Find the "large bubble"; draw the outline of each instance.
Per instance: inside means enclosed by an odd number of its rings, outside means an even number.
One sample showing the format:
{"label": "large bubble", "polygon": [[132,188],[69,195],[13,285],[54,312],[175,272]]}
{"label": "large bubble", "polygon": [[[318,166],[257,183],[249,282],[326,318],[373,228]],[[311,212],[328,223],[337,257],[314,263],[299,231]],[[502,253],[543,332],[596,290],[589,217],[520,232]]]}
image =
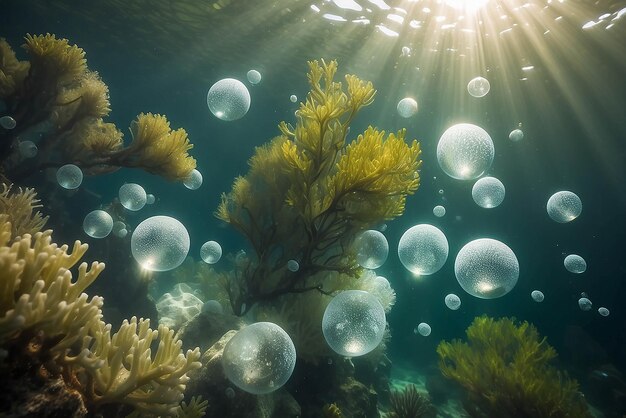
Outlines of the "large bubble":
{"label": "large bubble", "polygon": [[108,212],[101,210],[95,210],[86,215],[83,224],[83,229],[86,234],[93,238],[103,238],[109,235],[113,227],[113,219]]}
{"label": "large bubble", "polygon": [[235,385],[246,392],[254,394],[265,394],[273,392],[283,386],[289,379],[294,369],[296,361],[296,351],[293,343],[288,334],[276,324],[268,322],[259,322],[247,326],[236,333],[226,344],[223,351],[222,363],[225,375]]}
{"label": "large bubble", "polygon": [[203,261],[208,264],[213,264],[217,263],[220,259],[222,255],[222,250],[221,246],[218,242],[214,241],[208,241],[203,244],[200,250],[200,254]]}
{"label": "large bubble", "polygon": [[262,76],[260,72],[256,70],[252,69],[247,72],[247,78],[250,83],[254,85],[255,85],[261,82]]}
{"label": "large bubble", "polygon": [[517,282],[519,275],[519,263],[513,251],[505,244],[494,239],[482,238],[467,243],[458,253],[455,262],[455,275],[462,288],[471,295],[479,298],[490,299],[501,297],[513,289]]}
{"label": "large bubble", "polygon": [[340,293],[333,298],[325,310],[322,323],[323,334],[329,346],[337,353],[344,356],[354,357],[364,355],[376,348],[382,340],[386,324],[386,319],[384,309],[378,298],[367,292],[359,290],[348,290]]}
{"label": "large bubble", "polygon": [[445,304],[449,309],[453,310],[457,310],[459,309],[461,305],[461,301],[459,297],[455,294],[448,294],[445,298],[444,300]]}
{"label": "large bubble", "polygon": [[400,260],[407,270],[417,275],[430,275],[440,270],[447,260],[449,249],[449,244],[443,232],[434,226],[427,224],[419,224],[408,229],[401,237],[398,246],[398,255]]}
{"label": "large bubble", "polygon": [[485,78],[478,76],[469,81],[467,87],[468,93],[475,98],[479,98],[483,97],[489,93],[490,89],[490,85],[489,81]]}
{"label": "large bubble", "polygon": [[168,216],[153,216],[140,223],[133,232],[131,239],[131,249],[133,256],[138,263],[145,269],[153,271],[166,271],[171,270],[179,266],[186,258],[189,248],[190,242],[189,235],[184,225],[176,219]]}
{"label": "large bubble", "polygon": [[405,118],[409,118],[413,116],[417,113],[418,109],[418,105],[415,99],[408,97],[399,101],[397,105],[397,111],[399,115]]}
{"label": "large bubble", "polygon": [[193,170],[189,177],[184,180],[183,183],[185,187],[191,190],[195,190],[199,188],[201,186],[203,182],[203,178],[201,173],[197,169],[193,169]]}
{"label": "large bubble", "polygon": [[505,187],[501,181],[494,177],[483,177],[476,181],[472,189],[472,197],[477,205],[483,208],[495,208],[501,204],[505,197]]}
{"label": "large bubble", "polygon": [[147,195],[143,187],[137,184],[133,183],[126,183],[120,187],[118,196],[121,204],[125,208],[132,211],[137,211],[143,208],[147,201]]}
{"label": "large bubble", "polygon": [[83,179],[83,174],[81,169],[77,166],[73,164],[66,164],[58,169],[56,175],[57,181],[60,186],[66,189],[74,189],[78,188],[81,184]]}
{"label": "large bubble", "polygon": [[547,203],[547,212],[551,219],[560,223],[567,223],[577,218],[582,213],[582,203],[579,197],[574,193],[570,191],[559,191],[550,197]]}
{"label": "large bubble", "polygon": [[575,254],[571,254],[566,256],[564,260],[564,266],[569,272],[579,274],[585,272],[587,268],[587,264],[583,257]]}
{"label": "large bubble", "polygon": [[386,237],[381,232],[374,230],[367,230],[360,234],[355,241],[354,246],[358,264],[363,267],[369,269],[376,269],[383,265],[387,258],[389,250],[389,246]]}
{"label": "large bubble", "polygon": [[453,126],[447,129],[442,135],[437,146],[437,158],[440,166],[444,172],[453,178],[463,180],[476,179],[485,173],[490,167],[493,161],[494,155],[494,145],[492,140],[488,133],[480,127],[472,124],[462,123]]}
{"label": "large bubble", "polygon": [[209,90],[207,96],[207,103],[210,110],[215,116],[222,120],[230,121],[242,118],[246,114],[250,107],[250,95],[245,85],[238,80],[230,78],[226,78],[215,83]]}

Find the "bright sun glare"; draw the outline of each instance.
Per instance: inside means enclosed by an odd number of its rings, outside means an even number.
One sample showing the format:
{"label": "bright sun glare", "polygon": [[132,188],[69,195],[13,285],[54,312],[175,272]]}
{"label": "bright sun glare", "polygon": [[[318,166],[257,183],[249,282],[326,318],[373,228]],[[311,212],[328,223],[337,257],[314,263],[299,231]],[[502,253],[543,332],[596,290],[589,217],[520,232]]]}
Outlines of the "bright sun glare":
{"label": "bright sun glare", "polygon": [[483,6],[488,3],[489,0],[446,0],[445,3],[450,6],[458,10],[464,10],[469,12],[474,11],[479,9]]}

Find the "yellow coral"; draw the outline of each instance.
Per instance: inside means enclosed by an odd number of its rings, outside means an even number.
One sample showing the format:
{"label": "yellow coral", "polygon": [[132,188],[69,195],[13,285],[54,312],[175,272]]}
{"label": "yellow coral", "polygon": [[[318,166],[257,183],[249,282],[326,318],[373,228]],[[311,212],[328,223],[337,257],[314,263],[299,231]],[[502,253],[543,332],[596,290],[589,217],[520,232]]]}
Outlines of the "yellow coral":
{"label": "yellow coral", "polygon": [[57,39],[55,35],[49,33],[45,35],[34,35],[27,34],[24,47],[29,54],[31,63],[31,71],[35,71],[42,77],[56,80],[59,82],[69,81],[83,74],[86,70],[86,64],[85,53],[82,49],[75,45],[70,45],[68,39]]}
{"label": "yellow coral", "polygon": [[[0,347],[12,356],[31,351],[27,349],[36,340],[41,351],[41,366],[56,374],[61,370],[66,382],[81,393],[92,415],[103,405],[111,403],[127,403],[139,410],[162,416],[176,416],[190,371],[201,366],[199,348],[182,353],[182,343],[171,329],[161,326],[156,330],[150,329],[148,320],[134,318],[123,323],[118,332],[111,336],[111,326],[101,320],[102,298],[95,296],[90,299],[84,291],[104,269],[104,263],[93,262],[90,267],[84,262],[78,266],[78,275],[74,279],[70,270],[80,261],[89,246],[76,241],[70,254],[67,245],[58,246],[52,242],[50,230],[16,238],[11,236],[11,226],[6,215],[0,215]],[[20,364],[18,357],[14,363],[10,361],[6,364]],[[152,344],[158,347],[152,355]]]}
{"label": "yellow coral", "polygon": [[476,318],[466,331],[468,343],[457,340],[450,342],[441,342],[437,348],[440,369],[445,376],[458,382],[466,389],[470,406],[486,416],[515,417],[590,417],[585,400],[579,392],[577,382],[569,378],[548,363],[556,357],[556,351],[547,343],[545,338],[540,338],[535,327],[526,322],[516,325],[513,320],[506,318],[496,320],[484,316]]}
{"label": "yellow coral", "polygon": [[2,184],[0,191],[0,215],[4,214],[8,216],[8,221],[11,225],[11,236],[16,237],[27,233],[32,235],[40,231],[48,220],[48,217],[43,217],[41,213],[35,210],[42,206],[36,196],[35,190],[31,188],[18,188],[17,192],[11,192],[12,185]]}
{"label": "yellow coral", "polygon": [[131,124],[131,131],[133,139],[122,161],[122,165],[140,167],[152,173],[158,174],[172,180],[183,180],[189,177],[196,166],[196,161],[187,153],[193,146],[189,141],[185,130],[181,128],[171,131],[169,122],[165,116],[149,113],[142,113]]}
{"label": "yellow coral", "polygon": [[30,63],[26,61],[18,61],[14,52],[8,43],[4,38],[0,38],[0,98],[5,99],[15,93],[16,91],[21,85],[28,74]]}

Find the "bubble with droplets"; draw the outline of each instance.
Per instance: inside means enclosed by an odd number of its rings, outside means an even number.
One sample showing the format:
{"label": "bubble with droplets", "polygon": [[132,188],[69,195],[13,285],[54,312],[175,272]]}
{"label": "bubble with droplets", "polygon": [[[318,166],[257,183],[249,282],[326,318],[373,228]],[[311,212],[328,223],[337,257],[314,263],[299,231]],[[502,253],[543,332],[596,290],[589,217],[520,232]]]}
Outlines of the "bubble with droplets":
{"label": "bubble with droplets", "polygon": [[518,280],[519,274],[519,263],[513,251],[505,244],[497,240],[486,238],[480,238],[472,241],[463,246],[457,255],[454,267],[455,275],[462,288],[471,295],[483,299],[491,299],[503,296],[514,288]]}
{"label": "bubble with droplets", "polygon": [[369,353],[379,345],[384,335],[386,320],[384,309],[379,300],[370,293],[359,290],[346,290],[334,296],[324,312],[322,324],[322,330],[326,341],[332,350],[343,356],[354,357]]}
{"label": "bubble with droplets", "polygon": [[15,128],[17,124],[14,118],[8,115],[7,115],[0,117],[0,126],[5,129],[7,130],[11,130]]}
{"label": "bubble with droplets", "polygon": [[505,187],[501,181],[494,177],[483,177],[476,181],[472,189],[472,198],[477,205],[483,208],[494,208],[500,205],[503,201],[505,197]]}
{"label": "bubble with droplets", "polygon": [[294,344],[288,334],[278,325],[268,322],[258,322],[240,329],[226,344],[223,351],[222,362],[224,372],[227,378],[235,385],[246,392],[257,395],[271,393],[283,386],[290,378],[294,369],[296,361],[296,352]]}
{"label": "bubble with droplets", "polygon": [[398,255],[401,262],[407,270],[417,275],[430,275],[440,270],[447,260],[449,249],[449,245],[446,237],[443,232],[436,227],[428,224],[419,224],[408,229],[401,237],[398,246]]}
{"label": "bubble with droplets", "polygon": [[478,76],[469,81],[467,87],[467,91],[472,97],[479,98],[483,97],[489,93],[490,89],[490,83],[486,78]]}
{"label": "bubble with droplets", "polygon": [[21,141],[18,146],[19,151],[20,155],[24,158],[32,158],[36,156],[38,152],[38,148],[36,144],[34,142],[30,141]]}
{"label": "bubble with droplets", "polygon": [[203,182],[203,177],[201,173],[201,172],[196,169],[193,169],[190,175],[183,182],[184,186],[189,189],[191,190],[195,190],[199,188],[202,184]]}
{"label": "bubble with droplets", "polygon": [[433,208],[433,214],[437,217],[442,217],[446,214],[446,210],[444,206],[440,205],[438,205]]}
{"label": "bubble with droplets", "polygon": [[400,116],[404,118],[409,118],[413,116],[417,113],[418,109],[418,105],[415,99],[408,97],[399,101],[397,105],[397,111]]}
{"label": "bubble with droplets", "polygon": [[211,112],[218,118],[225,121],[232,121],[242,118],[249,110],[251,101],[249,92],[245,85],[238,80],[230,78],[226,78],[215,83],[209,90],[207,96],[207,104]]}
{"label": "bubble with droplets", "polygon": [[585,262],[584,258],[576,254],[571,254],[566,256],[564,260],[564,266],[570,273],[580,274],[586,271],[587,267],[586,260]]}
{"label": "bubble with droplets", "polygon": [[166,271],[171,270],[179,266],[185,259],[188,253],[190,242],[189,235],[184,225],[176,219],[168,216],[153,216],[141,222],[135,229],[131,237],[131,251],[134,258],[144,269],[152,271]]}
{"label": "bubble with droplets", "polygon": [[262,76],[260,72],[256,70],[253,69],[248,71],[246,76],[248,80],[251,84],[255,85],[260,83],[262,79]]}
{"label": "bubble with droplets", "polygon": [[419,333],[421,336],[426,337],[430,335],[432,330],[431,331],[431,327],[428,323],[422,322],[420,323],[419,323],[416,329],[417,333]]}
{"label": "bubble with droplets", "polygon": [[213,264],[217,263],[220,259],[222,255],[222,247],[218,242],[214,241],[206,241],[202,246],[200,252],[201,257],[204,262],[208,264]]}
{"label": "bubble with droplets", "polygon": [[83,174],[81,169],[77,166],[73,164],[66,164],[59,168],[56,173],[56,178],[59,185],[64,188],[70,190],[78,188],[81,184],[83,179]]}
{"label": "bubble with droplets", "polygon": [[294,259],[290,259],[287,263],[287,269],[292,272],[296,272],[298,271],[300,267],[298,261]]}
{"label": "bubble with droplets", "polygon": [[120,187],[118,195],[120,203],[125,208],[132,211],[137,211],[141,209],[145,206],[147,200],[147,196],[145,191],[141,185],[133,183],[126,183]]}
{"label": "bubble with droplets", "polygon": [[94,210],[85,216],[83,223],[83,229],[86,234],[93,238],[103,238],[109,235],[113,227],[113,219],[106,211],[100,210]]}
{"label": "bubble with droplets", "polygon": [[295,103],[299,100],[298,99],[296,95],[292,94],[290,97],[290,101],[293,103]]}
{"label": "bubble with droplets", "polygon": [[533,290],[531,293],[531,297],[535,302],[540,303],[544,301],[544,293],[538,290]]}
{"label": "bubble with droplets", "polygon": [[389,248],[388,242],[385,236],[380,231],[374,230],[368,230],[361,233],[355,240],[354,247],[356,254],[357,263],[361,266],[368,269],[376,269],[383,265],[388,256]]}
{"label": "bubble with droplets", "polygon": [[585,297],[581,297],[578,301],[579,308],[583,311],[588,311],[592,309],[592,303],[589,299]]}
{"label": "bubble with droplets", "polygon": [[475,179],[481,176],[490,168],[494,158],[494,145],[492,140],[488,133],[480,127],[472,124],[462,123],[451,126],[444,132],[439,140],[437,147],[437,156],[438,162],[442,170],[448,175],[453,178],[463,180]]}
{"label": "bubble with droplets", "polygon": [[523,131],[520,129],[516,129],[512,131],[511,131],[509,135],[509,139],[514,142],[517,142],[522,140],[524,136]]}
{"label": "bubble with droplets", "polygon": [[579,197],[574,193],[570,191],[559,191],[551,196],[548,201],[546,206],[547,212],[551,219],[559,223],[567,223],[577,218],[582,213],[582,203]]}
{"label": "bubble with droplets", "polygon": [[447,294],[444,300],[445,304],[449,309],[453,310],[457,310],[460,308],[461,304],[461,299],[455,294]]}
{"label": "bubble with droplets", "polygon": [[609,316],[610,312],[609,309],[608,309],[604,307],[600,307],[599,309],[598,307],[598,313],[602,316],[606,317]]}

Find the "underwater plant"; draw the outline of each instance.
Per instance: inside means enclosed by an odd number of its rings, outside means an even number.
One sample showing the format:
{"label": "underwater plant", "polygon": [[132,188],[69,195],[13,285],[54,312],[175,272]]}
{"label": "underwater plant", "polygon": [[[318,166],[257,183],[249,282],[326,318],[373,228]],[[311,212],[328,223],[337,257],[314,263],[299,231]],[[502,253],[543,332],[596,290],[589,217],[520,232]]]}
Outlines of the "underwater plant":
{"label": "underwater plant", "polygon": [[387,418],[417,418],[437,415],[427,396],[424,395],[418,392],[416,386],[412,384],[410,384],[400,391],[392,391],[390,395],[390,411],[384,416]]}
{"label": "underwater plant", "polygon": [[11,232],[11,236],[20,236],[27,233],[31,235],[41,231],[49,217],[44,217],[37,209],[42,207],[34,189],[30,188],[18,188],[17,192],[12,191],[12,184],[2,183],[0,191],[0,215],[7,215],[12,228]]}
{"label": "underwater plant", "polygon": [[586,402],[579,391],[577,382],[555,368],[550,363],[557,355],[555,349],[548,344],[545,337],[541,339],[535,327],[527,322],[516,324],[514,320],[508,318],[496,319],[482,316],[475,318],[466,331],[468,341],[441,342],[437,348],[440,369],[444,376],[457,382],[465,389],[467,397],[464,407],[471,416],[480,417],[525,417],[529,418],[548,417],[590,417]]}
{"label": "underwater plant", "polygon": [[157,330],[151,329],[149,320],[133,318],[125,320],[117,332],[112,334],[110,325],[102,321],[103,298],[97,296],[89,297],[84,291],[94,282],[104,269],[104,264],[94,261],[90,266],[84,261],[77,267],[78,275],[74,276],[71,271],[87,252],[88,245],[76,241],[70,253],[67,245],[59,246],[51,241],[52,230],[13,237],[8,215],[0,215],[0,374],[6,377],[2,385],[3,402],[13,394],[16,398],[9,400],[10,404],[1,406],[6,411],[22,407],[17,399],[34,386],[30,383],[61,378],[68,390],[79,392],[82,405],[91,414],[128,405],[131,409],[162,416],[174,416],[178,413],[188,377],[188,372],[199,367],[200,352],[198,348],[183,353],[181,340],[167,326],[159,326]]}
{"label": "underwater plant", "polygon": [[257,149],[249,162],[250,168],[248,175],[235,179],[231,192],[224,195],[215,215],[243,234],[252,247],[253,254],[243,256],[228,280],[228,291],[234,312],[241,316],[258,303],[276,300],[279,296],[316,290],[328,294],[335,289],[324,289],[324,283],[329,276],[356,277],[360,270],[351,246],[357,234],[403,213],[406,197],[416,191],[419,185],[420,147],[415,139],[409,146],[405,141],[406,131],[402,130],[388,135],[371,126],[353,140],[348,142],[350,124],[361,108],[372,103],[376,92],[371,82],[366,82],[353,75],[346,75],[347,92],[334,78],[337,70],[337,61],[309,61],[308,80],[311,89],[298,111],[295,127],[285,122],[279,123],[280,135]]}
{"label": "underwater plant", "polygon": [[114,124],[103,121],[110,111],[108,88],[97,73],[88,69],[84,51],[76,45],[70,45],[68,39],[58,39],[51,34],[33,36],[28,34],[24,46],[29,56],[29,61],[19,61],[5,39],[0,38],[0,99],[15,122],[13,129],[0,128],[0,162],[7,177],[16,183],[45,168],[60,167],[70,162],[89,174],[100,174],[114,171],[121,167],[139,168],[172,180],[185,180],[197,165],[188,152],[192,147],[184,129],[172,130],[165,116],[141,113],[131,125],[132,141],[125,146],[122,133]]}

